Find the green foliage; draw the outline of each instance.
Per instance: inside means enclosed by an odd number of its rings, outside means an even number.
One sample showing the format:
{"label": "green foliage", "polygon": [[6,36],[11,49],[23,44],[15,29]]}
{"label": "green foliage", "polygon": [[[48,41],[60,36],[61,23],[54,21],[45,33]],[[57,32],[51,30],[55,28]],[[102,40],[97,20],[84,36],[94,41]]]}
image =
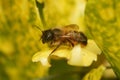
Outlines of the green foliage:
{"label": "green foliage", "polygon": [[101,78],[105,70],[105,67],[102,65],[100,66],[96,69],[91,70],[89,73],[87,73],[83,79],[84,80],[101,80]]}
{"label": "green foliage", "polygon": [[97,43],[101,49],[102,49],[105,56],[112,66],[115,72],[120,79],[120,38],[119,40],[120,32],[120,13],[119,15],[120,11],[119,9],[120,7],[120,1],[118,0],[88,0],[88,3],[87,3],[85,15],[86,19],[86,23],[88,27],[90,32],[92,35],[94,39]]}

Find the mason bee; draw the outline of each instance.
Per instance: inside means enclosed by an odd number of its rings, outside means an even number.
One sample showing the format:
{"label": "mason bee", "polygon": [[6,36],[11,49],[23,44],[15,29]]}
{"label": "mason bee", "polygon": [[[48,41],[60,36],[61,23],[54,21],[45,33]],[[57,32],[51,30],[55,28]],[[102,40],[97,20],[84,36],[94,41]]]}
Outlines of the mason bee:
{"label": "mason bee", "polygon": [[84,33],[79,31],[79,29],[78,25],[74,24],[69,24],[71,25],[68,25],[61,27],[50,29],[43,31],[42,32],[42,36],[41,37],[43,45],[45,43],[50,43],[51,46],[53,46],[53,45],[57,47],[50,53],[52,54],[56,49],[60,47],[60,45],[69,43],[73,48],[76,44],[79,44],[83,47],[87,45],[87,38],[84,34]]}

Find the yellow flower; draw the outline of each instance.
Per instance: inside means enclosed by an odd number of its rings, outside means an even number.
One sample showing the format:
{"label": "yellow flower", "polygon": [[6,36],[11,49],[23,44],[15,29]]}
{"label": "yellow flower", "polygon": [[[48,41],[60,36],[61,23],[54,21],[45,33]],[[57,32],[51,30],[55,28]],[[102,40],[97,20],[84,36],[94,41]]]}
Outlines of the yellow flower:
{"label": "yellow flower", "polygon": [[54,53],[50,55],[50,54],[54,49],[52,48],[44,50],[42,50],[38,52],[34,55],[33,54],[32,60],[33,62],[37,62],[40,61],[43,66],[51,67],[49,66],[51,66],[49,62],[50,58],[55,58],[51,56],[55,56],[59,58],[65,58],[67,59],[67,63],[70,65],[77,66],[89,66],[93,63],[92,62],[97,60],[97,55],[100,54],[101,54],[101,50],[99,48],[93,40],[88,40],[88,42],[87,46],[83,47],[82,48],[80,44],[76,45],[72,48],[66,47],[68,46],[63,46],[57,49]]}

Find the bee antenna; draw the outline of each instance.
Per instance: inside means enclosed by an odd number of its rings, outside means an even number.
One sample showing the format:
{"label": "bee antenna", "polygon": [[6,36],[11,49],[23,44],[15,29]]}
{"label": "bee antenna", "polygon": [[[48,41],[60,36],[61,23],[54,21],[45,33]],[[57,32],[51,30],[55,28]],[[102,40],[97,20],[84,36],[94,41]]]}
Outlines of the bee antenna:
{"label": "bee antenna", "polygon": [[32,25],[32,27],[34,27],[41,31],[43,34],[43,29],[42,31],[40,27],[36,25]]}

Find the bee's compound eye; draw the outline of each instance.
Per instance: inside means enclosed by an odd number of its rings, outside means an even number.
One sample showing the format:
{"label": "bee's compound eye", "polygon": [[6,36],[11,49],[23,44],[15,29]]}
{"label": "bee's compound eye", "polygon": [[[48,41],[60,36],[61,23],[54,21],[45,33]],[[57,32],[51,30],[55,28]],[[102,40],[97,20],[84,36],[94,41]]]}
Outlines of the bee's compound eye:
{"label": "bee's compound eye", "polygon": [[50,41],[54,38],[54,34],[53,34],[52,30],[48,30],[44,31],[42,36],[41,39],[42,37],[42,42],[45,43]]}
{"label": "bee's compound eye", "polygon": [[52,40],[54,36],[53,32],[48,32],[47,36],[46,34],[46,39],[48,40]]}

